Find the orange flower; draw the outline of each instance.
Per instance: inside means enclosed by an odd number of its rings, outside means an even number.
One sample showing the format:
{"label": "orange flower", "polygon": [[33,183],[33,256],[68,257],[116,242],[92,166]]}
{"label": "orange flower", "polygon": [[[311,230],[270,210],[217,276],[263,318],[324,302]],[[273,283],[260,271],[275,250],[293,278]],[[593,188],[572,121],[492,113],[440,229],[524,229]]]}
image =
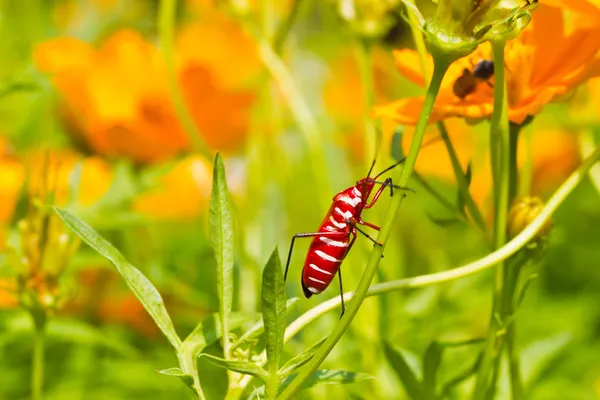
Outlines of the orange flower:
{"label": "orange flower", "polygon": [[[56,204],[63,205],[68,201],[71,195],[71,181],[77,164],[81,162],[81,174],[76,187],[77,193],[77,201],[85,207],[98,201],[108,190],[113,180],[113,172],[109,164],[104,160],[98,157],[83,157],[69,150],[52,150],[54,151],[38,152],[28,155],[26,163],[29,167],[29,190],[32,196],[40,193],[43,185],[50,185]],[[44,170],[47,165],[47,171]]]}
{"label": "orange flower", "polygon": [[211,166],[205,159],[198,156],[189,156],[176,164],[171,170],[161,177],[156,188],[140,195],[134,202],[133,209],[138,212],[149,217],[170,219],[175,218],[193,218],[205,212],[208,207],[208,201],[210,197],[212,177]]}
{"label": "orange flower", "polygon": [[[128,157],[137,162],[154,162],[166,159],[189,148],[188,137],[176,118],[170,99],[163,60],[155,45],[145,41],[137,32],[125,30],[115,33],[97,49],[77,39],[65,37],[54,39],[39,45],[35,52],[36,63],[41,70],[52,74],[53,81],[63,98],[67,119],[77,133],[93,150],[104,155]],[[223,150],[232,150],[239,147],[245,136],[253,94],[240,88],[234,78],[242,76],[249,81],[249,73],[257,64],[251,43],[235,26],[215,17],[208,26],[184,31],[179,41],[177,73],[188,108],[209,146]],[[240,53],[237,49],[246,49]]]}
{"label": "orange flower", "polygon": [[[505,62],[509,107],[509,117],[511,121],[520,124],[528,117],[540,113],[546,104],[559,99],[571,90],[591,77],[600,75],[600,61],[595,57],[600,47],[600,26],[586,27],[577,27],[570,33],[565,26],[563,12],[558,8],[541,5],[535,12],[531,28],[527,28],[519,38],[508,42],[505,54]],[[454,94],[453,86],[465,69],[472,70],[474,65],[481,59],[491,59],[489,46],[481,46],[473,54],[457,61],[450,67],[444,80],[429,121],[430,124],[450,117],[462,117],[470,119],[484,119],[490,117],[493,109],[493,83],[479,82],[474,92],[461,99]],[[374,114],[378,117],[391,118],[400,123],[415,125],[425,97],[403,99],[374,109]],[[411,50],[395,51],[396,62],[401,73],[417,84],[423,85],[423,76],[417,54]]]}
{"label": "orange flower", "polygon": [[[0,136],[0,223],[0,227],[10,221],[13,215],[17,200],[25,179],[26,173],[24,166],[20,162],[13,158],[6,155],[6,151],[8,144]],[[0,250],[2,247],[3,241],[0,236]]]}

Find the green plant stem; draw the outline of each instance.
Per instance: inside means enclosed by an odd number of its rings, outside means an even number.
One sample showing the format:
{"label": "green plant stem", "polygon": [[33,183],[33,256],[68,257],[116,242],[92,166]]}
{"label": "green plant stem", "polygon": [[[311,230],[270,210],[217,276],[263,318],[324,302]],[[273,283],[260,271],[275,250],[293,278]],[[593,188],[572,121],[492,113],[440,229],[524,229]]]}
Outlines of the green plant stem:
{"label": "green plant stem", "polygon": [[213,158],[212,152],[207,146],[199,129],[195,123],[187,107],[180,88],[175,69],[173,58],[173,53],[174,29],[176,14],[176,0],[160,0],[157,25],[159,32],[159,41],[160,47],[165,63],[170,96],[176,115],[188,137],[194,151],[199,153],[205,157],[211,162]]}
{"label": "green plant stem", "polygon": [[[413,277],[377,284],[370,287],[366,296],[374,296],[405,289],[411,289],[430,286],[449,282],[467,277],[487,270],[510,257],[530,243],[559,207],[586,176],[588,172],[600,160],[600,145],[585,159],[579,168],[570,175],[547,201],[545,206],[541,211],[529,224],[525,229],[502,247],[480,259],[460,267],[445,271],[431,274]],[[341,303],[340,296],[336,296],[307,311],[291,323],[286,329],[284,341],[287,342],[304,328],[324,314],[340,307]],[[253,377],[247,376],[242,379],[240,387],[246,387]],[[343,295],[345,303],[349,302],[356,293],[348,292]],[[266,355],[264,351],[258,357],[260,366],[266,364]]]}
{"label": "green plant stem", "polygon": [[[334,347],[346,330],[358,311],[367,293],[370,284],[375,274],[383,253],[384,249],[392,230],[396,215],[405,196],[393,196],[390,205],[378,236],[378,241],[384,245],[374,247],[355,294],[346,311],[329,336],[312,359],[305,366],[301,368],[297,376],[281,394],[280,399],[290,399],[299,391],[304,383],[317,369]],[[430,114],[432,109],[444,75],[452,60],[443,56],[436,59],[434,74],[425,99],[410,148],[403,169],[399,171],[397,182],[398,186],[406,186],[415,165]]]}
{"label": "green plant stem", "polygon": [[509,125],[509,152],[510,156],[509,158],[510,162],[509,167],[509,204],[517,197],[518,193],[519,184],[518,163],[518,141],[522,126],[511,122]]}
{"label": "green plant stem", "polygon": [[[494,109],[491,120],[490,139],[494,185],[494,220],[493,243],[494,249],[499,249],[505,244],[509,196],[510,180],[510,138],[508,114],[508,101],[504,68],[498,68],[495,72],[494,97]],[[499,360],[502,338],[498,333],[502,328],[503,322],[498,320],[499,312],[503,299],[504,292],[503,288],[505,268],[501,261],[496,268],[494,283],[494,294],[492,314],[490,320],[490,329],[481,367],[477,377],[473,398],[477,400],[484,399],[488,395],[493,395],[495,388],[495,382],[491,377],[497,358]],[[504,55],[505,41],[492,42],[494,65],[504,65]]]}
{"label": "green plant stem", "polygon": [[181,346],[177,349],[176,349],[180,367],[183,372],[188,375],[192,377],[193,383],[191,389],[194,394],[198,400],[205,400],[205,396],[203,392],[199,378],[199,374],[197,366],[197,360],[189,355],[191,355],[191,353],[186,352]]}
{"label": "green plant stem", "polygon": [[302,0],[294,0],[290,12],[287,17],[278,27],[273,40],[272,44],[273,51],[277,54],[281,54],[283,50],[283,47],[291,29],[299,13]]}
{"label": "green plant stem", "polygon": [[469,212],[469,213],[475,224],[482,232],[486,232],[486,226],[482,215],[478,207],[472,197],[469,190],[469,184],[463,171],[455,149],[452,143],[445,125],[442,121],[437,124],[442,140],[443,140],[449,155],[456,180],[458,188],[465,201],[465,204]]}
{"label": "green plant stem", "polygon": [[44,372],[45,335],[45,329],[47,321],[45,310],[37,310],[32,311],[32,315],[34,326],[34,342],[32,364],[32,377],[31,384],[32,400],[41,400],[43,396]]}

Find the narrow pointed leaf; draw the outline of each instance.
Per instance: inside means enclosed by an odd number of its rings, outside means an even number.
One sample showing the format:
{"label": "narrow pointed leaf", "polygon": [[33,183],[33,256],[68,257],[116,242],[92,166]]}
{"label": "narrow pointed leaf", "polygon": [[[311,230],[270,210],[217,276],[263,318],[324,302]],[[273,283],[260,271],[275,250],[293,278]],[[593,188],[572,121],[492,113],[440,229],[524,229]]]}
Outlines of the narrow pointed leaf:
{"label": "narrow pointed leaf", "polygon": [[210,362],[214,364],[223,368],[243,374],[250,375],[262,380],[264,382],[266,382],[268,374],[264,369],[254,363],[246,361],[226,360],[222,358],[209,355],[204,353],[199,356],[206,358]]}
{"label": "narrow pointed leaf", "polygon": [[401,352],[394,349],[389,344],[385,343],[384,346],[384,352],[389,362],[401,380],[406,391],[413,400],[432,400],[433,398],[430,394],[419,381],[414,373],[409,366]]}
{"label": "narrow pointed leaf", "polygon": [[[193,331],[187,336],[182,345],[183,352],[189,354],[193,359],[197,358],[204,348],[212,344],[222,337],[222,332],[220,322],[220,317],[219,313],[214,313],[199,323]],[[256,316],[240,313],[230,313],[229,328],[231,329],[235,329],[253,320]]]}
{"label": "narrow pointed leaf", "polygon": [[157,290],[152,284],[138,269],[131,265],[117,249],[110,243],[103,238],[91,227],[68,212],[57,207],[53,207],[56,213],[73,232],[77,234],[80,238],[101,255],[111,262],[123,277],[130,288],[175,349],[179,349],[181,341],[176,332],[170,317],[167,311],[162,298]]}
{"label": "narrow pointed leaf", "polygon": [[[310,376],[302,386],[302,390],[315,386],[323,384],[350,384],[374,378],[372,375],[341,370],[317,370]],[[283,391],[291,382],[296,376],[296,374],[292,374],[283,380],[280,391]]]}
{"label": "narrow pointed leaf", "polygon": [[405,157],[402,145],[402,140],[404,131],[404,127],[401,125],[399,125],[394,132],[392,137],[391,144],[391,154],[392,158],[398,161]]}
{"label": "narrow pointed leaf", "polygon": [[277,374],[279,368],[279,364],[285,331],[286,303],[283,275],[277,247],[272,254],[263,271],[262,294],[262,311],[265,329],[265,338],[268,370],[270,374]]}
{"label": "narrow pointed leaf", "polygon": [[229,319],[232,307],[233,297],[233,223],[231,207],[226,179],[225,169],[221,155],[217,153],[214,163],[212,189],[210,203],[210,213],[209,217],[210,231],[210,236],[215,254],[217,266],[217,282],[220,310],[220,322],[225,354],[225,357],[228,358],[229,347],[227,342],[229,334]]}
{"label": "narrow pointed leaf", "polygon": [[[249,328],[237,341],[237,343],[243,343],[254,338],[258,336],[264,332],[264,322],[262,318]],[[298,297],[294,297],[286,300],[286,309],[288,313],[290,309],[299,299]]]}
{"label": "narrow pointed leaf", "polygon": [[436,392],[435,390],[436,386],[436,377],[439,366],[441,362],[443,352],[443,348],[437,341],[433,341],[427,349],[424,355],[423,360],[423,385],[425,389],[429,391],[432,396],[434,396]]}
{"label": "narrow pointed leaf", "polygon": [[324,337],[317,342],[310,348],[304,352],[294,357],[290,360],[283,366],[279,372],[280,376],[284,377],[290,374],[298,368],[307,363],[315,354],[327,337]]}

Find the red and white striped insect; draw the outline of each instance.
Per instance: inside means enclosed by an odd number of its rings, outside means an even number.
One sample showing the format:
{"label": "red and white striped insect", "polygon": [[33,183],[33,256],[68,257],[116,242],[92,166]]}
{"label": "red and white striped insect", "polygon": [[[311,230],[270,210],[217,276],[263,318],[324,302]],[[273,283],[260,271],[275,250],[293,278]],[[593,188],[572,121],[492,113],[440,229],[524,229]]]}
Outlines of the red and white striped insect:
{"label": "red and white striped insect", "polygon": [[[373,163],[366,178],[357,181],[355,185],[340,192],[333,198],[333,202],[324,220],[320,226],[318,232],[306,233],[299,233],[293,236],[288,256],[284,278],[286,280],[295,239],[305,237],[313,237],[303,268],[301,283],[305,297],[308,298],[325,290],[330,284],[337,272],[338,275],[341,295],[343,294],[342,279],[340,268],[341,264],[356,240],[357,232],[361,233],[375,244],[380,246],[382,245],[357,226],[360,225],[367,226],[376,230],[381,230],[378,226],[362,220],[361,215],[363,210],[373,207],[387,186],[390,188],[390,195],[393,195],[393,189],[410,190],[393,184],[391,177],[381,181],[377,181],[378,177],[402,163],[404,158],[372,178],[370,177],[375,161]],[[381,185],[369,201],[369,198],[376,184]],[[342,296],[342,316],[345,310]]]}

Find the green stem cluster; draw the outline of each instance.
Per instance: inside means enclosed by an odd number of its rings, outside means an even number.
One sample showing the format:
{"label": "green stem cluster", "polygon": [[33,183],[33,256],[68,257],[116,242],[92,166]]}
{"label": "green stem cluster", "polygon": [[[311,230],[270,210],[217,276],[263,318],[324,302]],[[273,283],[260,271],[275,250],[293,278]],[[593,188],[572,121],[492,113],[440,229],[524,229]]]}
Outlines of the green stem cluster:
{"label": "green stem cluster", "polygon": [[[330,335],[315,355],[299,372],[297,376],[281,394],[280,399],[290,399],[298,392],[306,380],[316,371],[318,367],[325,359],[345,332],[358,311],[368,291],[371,282],[375,274],[383,253],[384,248],[391,233],[396,215],[405,196],[394,196],[392,200],[382,226],[378,239],[382,246],[375,246],[372,252],[355,294],[348,306],[346,312],[335,327]],[[426,96],[416,128],[414,137],[403,168],[399,173],[397,181],[399,186],[406,186],[413,170],[424,135],[426,126],[444,75],[452,60],[443,56],[436,59],[433,77]]]}
{"label": "green stem cluster", "polygon": [[[596,164],[600,158],[600,145],[585,159],[579,168],[568,177],[549,199],[539,214],[530,222],[528,226],[504,246],[480,259],[460,267],[445,271],[426,275],[418,276],[372,285],[366,293],[367,297],[380,295],[400,290],[425,287],[455,281],[487,270],[512,256],[529,244],[549,220],[559,207],[580,183],[585,179],[586,175]],[[340,296],[336,296],[307,311],[291,323],[286,329],[284,340],[286,343],[304,328],[323,315],[342,306]],[[349,302],[355,296],[356,292],[348,292],[343,294],[344,301]],[[258,364],[262,366],[266,363],[266,356],[264,350],[258,357]],[[246,376],[240,385],[241,389],[247,387],[251,380],[251,376]]]}

